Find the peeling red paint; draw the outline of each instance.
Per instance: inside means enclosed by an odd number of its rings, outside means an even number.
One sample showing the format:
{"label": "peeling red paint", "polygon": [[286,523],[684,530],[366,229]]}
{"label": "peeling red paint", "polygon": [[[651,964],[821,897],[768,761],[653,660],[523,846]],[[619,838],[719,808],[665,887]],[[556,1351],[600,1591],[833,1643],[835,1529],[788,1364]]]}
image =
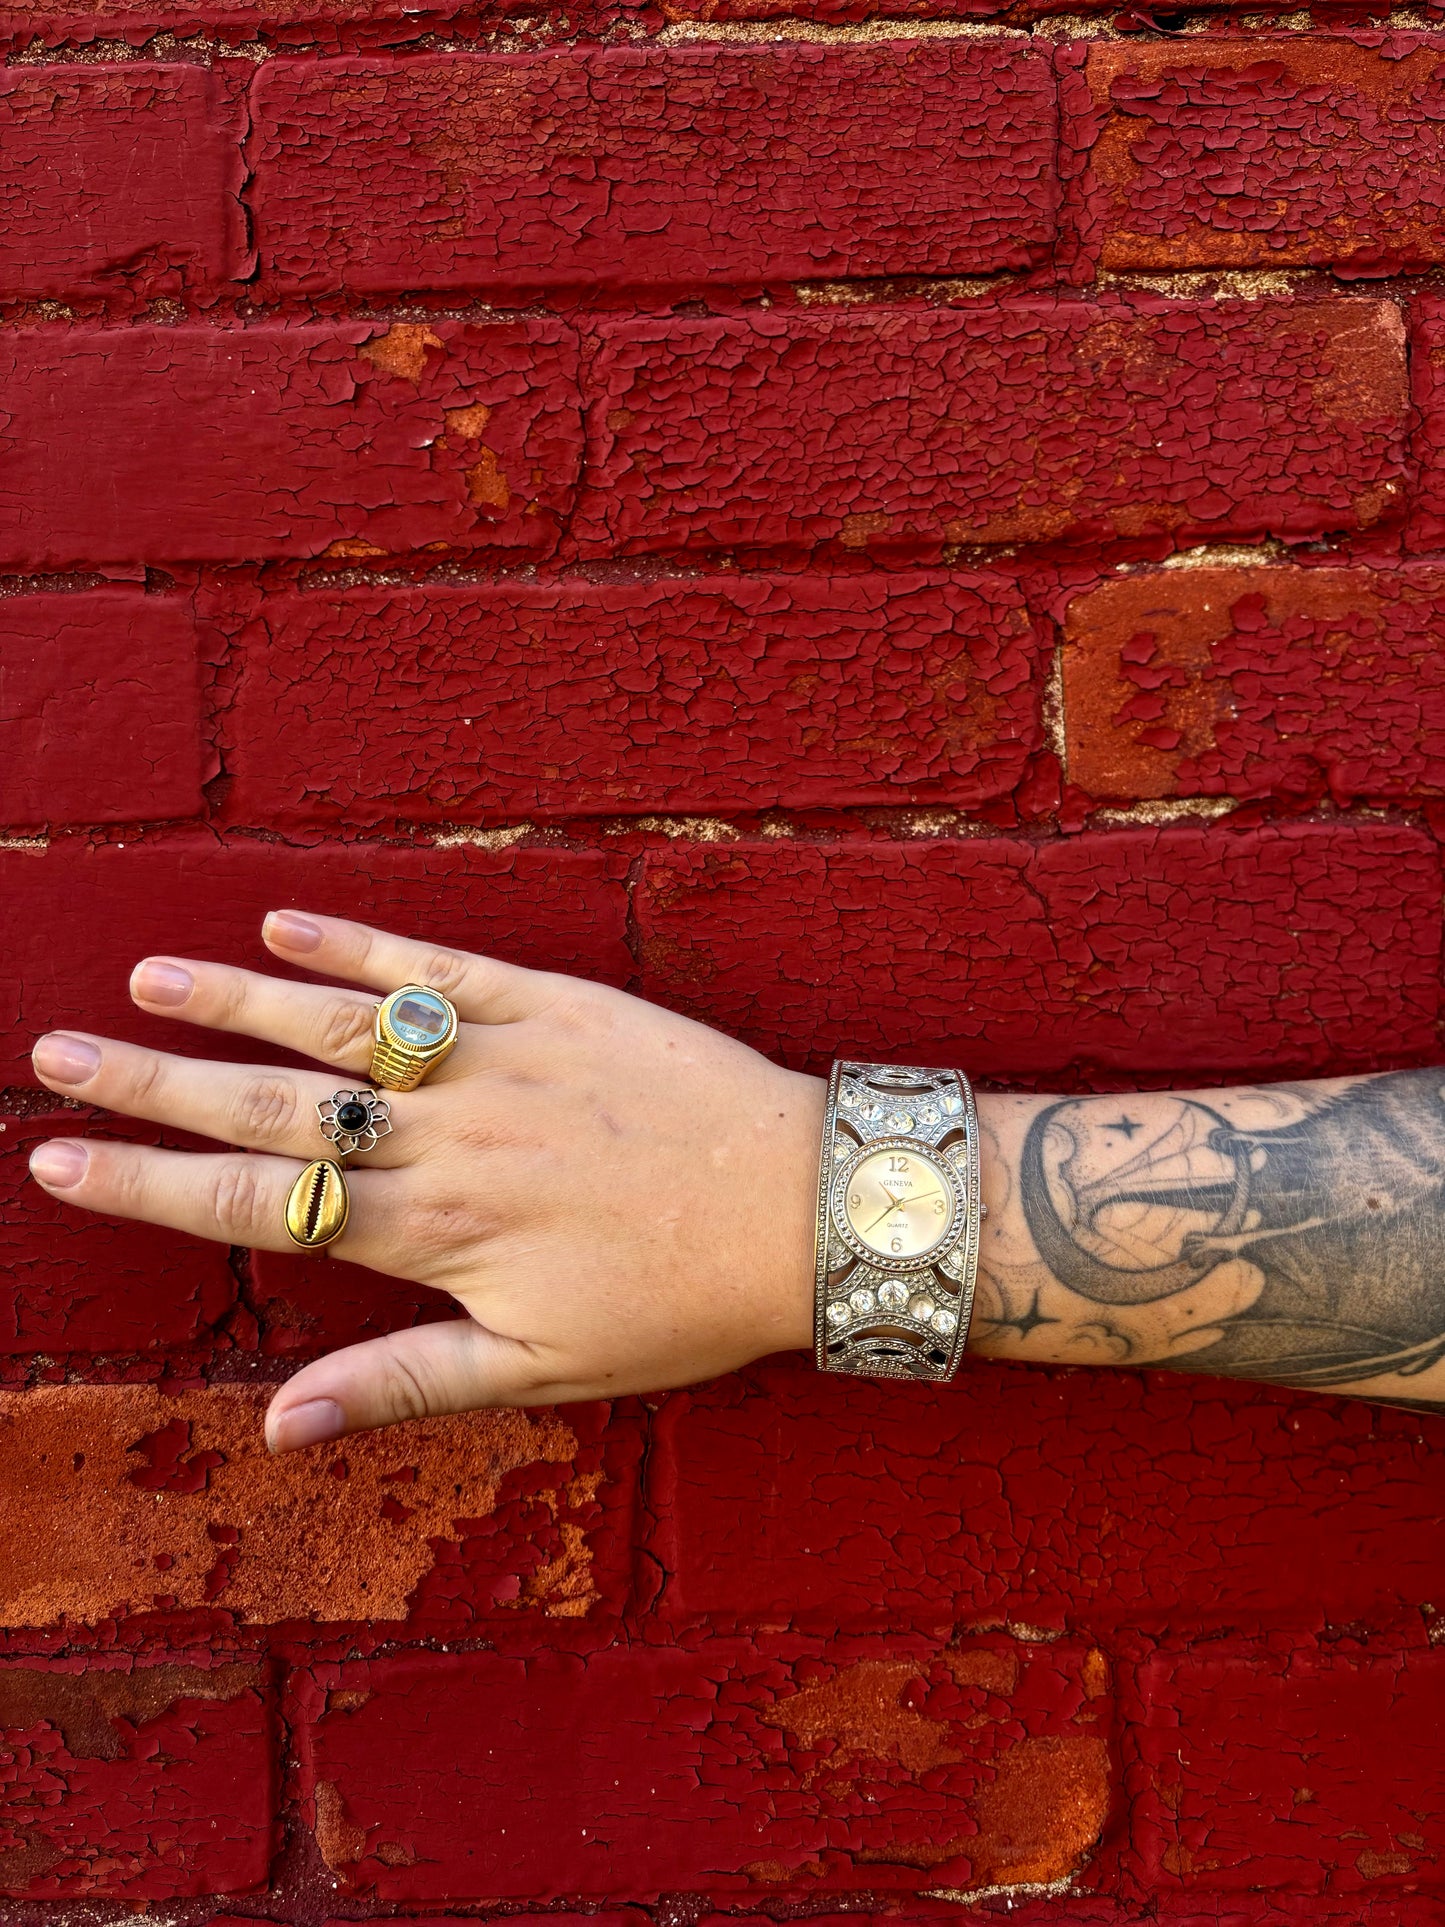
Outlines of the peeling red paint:
{"label": "peeling red paint", "polygon": [[[935,554],[946,544],[1089,541],[1150,534],[1182,541],[1267,533],[1299,539],[1397,517],[1404,501],[1405,337],[1399,311],[1388,301],[1165,302],[1155,297],[1077,302],[1044,296],[968,303],[946,313],[883,309],[800,316],[603,323],[592,397],[597,453],[574,527],[583,554],[834,543],[856,531],[870,553]],[[626,427],[596,429],[618,408],[628,411]]]}
{"label": "peeling red paint", "polygon": [[993,41],[931,40],[847,48],[806,43],[612,48],[536,55],[451,55],[423,61],[278,61],[265,68],[254,97],[253,179],[249,191],[266,286],[278,289],[532,288],[988,270],[1032,266],[1044,259],[1054,231],[1054,82],[1049,60],[1020,36]]}

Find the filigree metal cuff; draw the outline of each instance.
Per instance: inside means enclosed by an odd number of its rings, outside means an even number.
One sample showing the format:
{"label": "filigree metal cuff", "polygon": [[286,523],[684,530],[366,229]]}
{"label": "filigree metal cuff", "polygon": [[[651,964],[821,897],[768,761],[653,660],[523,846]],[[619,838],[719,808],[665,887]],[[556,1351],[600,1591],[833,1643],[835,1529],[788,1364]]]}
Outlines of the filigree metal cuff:
{"label": "filigree metal cuff", "polygon": [[958,1071],[844,1062],[834,1064],[829,1083],[819,1183],[816,1241],[815,1354],[820,1369],[857,1375],[948,1381],[964,1352],[972,1308],[981,1225],[978,1124],[971,1083]]}

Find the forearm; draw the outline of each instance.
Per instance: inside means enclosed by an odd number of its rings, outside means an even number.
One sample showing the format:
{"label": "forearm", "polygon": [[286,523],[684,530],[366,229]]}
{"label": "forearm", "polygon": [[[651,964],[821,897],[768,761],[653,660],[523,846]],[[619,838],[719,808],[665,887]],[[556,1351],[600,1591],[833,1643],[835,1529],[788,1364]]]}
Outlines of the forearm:
{"label": "forearm", "polygon": [[1405,1403],[1445,1404],[1445,1072],[1435,1069],[1293,1085],[1068,1099],[987,1095],[980,1100],[985,1218],[970,1349],[990,1356],[1039,1362],[1167,1367],[1272,1381]]}

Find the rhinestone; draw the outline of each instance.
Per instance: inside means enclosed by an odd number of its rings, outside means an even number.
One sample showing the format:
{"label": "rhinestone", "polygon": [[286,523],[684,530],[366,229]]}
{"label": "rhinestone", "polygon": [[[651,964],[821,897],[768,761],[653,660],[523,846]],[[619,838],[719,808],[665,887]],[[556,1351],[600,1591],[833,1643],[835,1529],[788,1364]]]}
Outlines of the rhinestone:
{"label": "rhinestone", "polygon": [[838,1242],[829,1245],[827,1256],[827,1263],[830,1271],[836,1271],[848,1263],[852,1255],[845,1246]]}
{"label": "rhinestone", "polygon": [[883,1107],[879,1103],[870,1101],[861,1105],[861,1114],[870,1120],[876,1121],[883,1116]]}
{"label": "rhinestone", "polygon": [[850,1109],[855,1107],[858,1102],[858,1093],[855,1087],[848,1084],[843,1084],[839,1091],[837,1100],[840,1108]]}
{"label": "rhinestone", "polygon": [[911,1300],[908,1308],[911,1316],[922,1322],[929,1322],[932,1318],[935,1308],[932,1299],[923,1294],[919,1294]]}
{"label": "rhinestone", "polygon": [[875,1307],[875,1299],[873,1291],[866,1287],[861,1287],[851,1292],[848,1301],[854,1312],[861,1315],[872,1311]]}
{"label": "rhinestone", "polygon": [[961,1164],[967,1163],[969,1156],[969,1146],[966,1140],[950,1146],[947,1155],[955,1162]]}
{"label": "rhinestone", "polygon": [[912,1130],[914,1126],[914,1120],[911,1114],[902,1110],[898,1110],[891,1113],[887,1120],[889,1128],[898,1132],[907,1132]]}
{"label": "rhinestone", "polygon": [[891,1310],[903,1310],[907,1307],[909,1294],[907,1285],[898,1280],[887,1280],[878,1289],[878,1302],[884,1307]]}
{"label": "rhinestone", "polygon": [[955,1331],[958,1321],[956,1315],[953,1311],[941,1307],[933,1312],[931,1322],[934,1329],[941,1334],[950,1335]]}
{"label": "rhinestone", "polygon": [[836,1137],[833,1143],[833,1157],[839,1161],[846,1160],[851,1154],[855,1147],[851,1141],[842,1137]]}
{"label": "rhinestone", "polygon": [[828,1324],[835,1329],[840,1328],[849,1322],[850,1314],[848,1306],[841,1302],[835,1301],[828,1304],[825,1315]]}
{"label": "rhinestone", "polygon": [[963,1109],[961,1094],[955,1089],[949,1089],[941,1094],[940,1101],[943,1111],[951,1115],[956,1114]]}
{"label": "rhinestone", "polygon": [[933,1125],[938,1123],[940,1114],[934,1105],[930,1104],[921,1108],[919,1112],[920,1120],[927,1125]]}

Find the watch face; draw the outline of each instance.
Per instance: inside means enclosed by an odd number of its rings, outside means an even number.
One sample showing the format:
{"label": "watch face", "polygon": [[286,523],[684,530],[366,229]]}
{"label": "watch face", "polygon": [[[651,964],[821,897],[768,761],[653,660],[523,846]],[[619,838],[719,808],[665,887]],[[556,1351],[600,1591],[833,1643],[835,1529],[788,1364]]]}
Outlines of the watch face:
{"label": "watch face", "polygon": [[443,1040],[451,1030],[452,1020],[448,1007],[441,998],[428,990],[408,991],[392,1005],[386,1020],[387,1027],[401,1043],[418,1048],[434,1046]]}
{"label": "watch face", "polygon": [[919,1260],[946,1241],[953,1228],[956,1215],[955,1179],[938,1161],[916,1148],[891,1145],[871,1151],[849,1169],[839,1199],[841,1215],[860,1246],[886,1261]]}

